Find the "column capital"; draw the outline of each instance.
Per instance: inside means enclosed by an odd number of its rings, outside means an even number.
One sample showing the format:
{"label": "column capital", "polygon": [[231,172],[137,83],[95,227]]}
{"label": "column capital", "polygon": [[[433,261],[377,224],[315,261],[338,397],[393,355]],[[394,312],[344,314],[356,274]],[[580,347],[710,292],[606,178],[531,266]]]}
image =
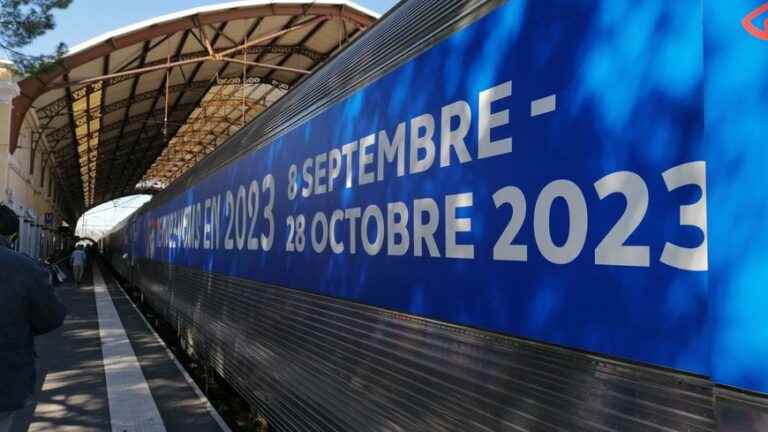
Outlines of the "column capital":
{"label": "column capital", "polygon": [[0,59],[0,104],[10,104],[14,98],[20,94],[20,90],[14,79],[17,73],[14,64],[10,61]]}

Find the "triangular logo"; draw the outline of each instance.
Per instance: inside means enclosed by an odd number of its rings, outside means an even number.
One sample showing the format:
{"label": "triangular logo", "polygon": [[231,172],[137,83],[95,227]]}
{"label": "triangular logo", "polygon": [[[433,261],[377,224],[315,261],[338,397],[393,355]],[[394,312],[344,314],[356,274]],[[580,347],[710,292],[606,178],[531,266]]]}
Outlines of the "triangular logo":
{"label": "triangular logo", "polygon": [[759,39],[768,41],[768,17],[762,22],[762,28],[755,25],[754,21],[761,15],[768,12],[768,3],[765,3],[745,16],[741,21],[742,25],[747,32],[753,36]]}

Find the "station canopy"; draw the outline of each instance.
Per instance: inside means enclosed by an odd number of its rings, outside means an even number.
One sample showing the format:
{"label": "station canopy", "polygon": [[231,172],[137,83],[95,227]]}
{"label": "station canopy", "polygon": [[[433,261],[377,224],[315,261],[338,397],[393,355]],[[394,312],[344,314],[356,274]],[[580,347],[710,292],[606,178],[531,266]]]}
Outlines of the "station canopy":
{"label": "station canopy", "polygon": [[103,202],[134,193],[151,193],[162,189],[280,98],[302,79],[376,21],[376,14],[347,1],[295,1],[271,2],[250,0],[197,8],[157,18],[111,32],[77,46],[50,71],[20,81],[21,95],[14,100],[11,152],[15,150],[25,115],[34,107],[41,128],[30,136],[44,136],[63,182],[62,191],[72,212],[78,214]]}

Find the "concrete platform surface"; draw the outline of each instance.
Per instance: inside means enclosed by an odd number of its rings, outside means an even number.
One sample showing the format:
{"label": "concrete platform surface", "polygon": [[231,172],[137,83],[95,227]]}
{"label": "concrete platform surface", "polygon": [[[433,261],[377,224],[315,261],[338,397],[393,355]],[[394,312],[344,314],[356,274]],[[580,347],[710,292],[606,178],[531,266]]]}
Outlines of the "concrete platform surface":
{"label": "concrete platform surface", "polygon": [[15,419],[12,432],[60,431],[85,432],[175,432],[179,431],[230,432],[226,425],[151,328],[109,274],[95,265],[91,274],[78,286],[68,282],[57,287],[57,293],[68,308],[68,315],[63,326],[56,331],[35,339],[38,358],[38,389],[35,400]]}

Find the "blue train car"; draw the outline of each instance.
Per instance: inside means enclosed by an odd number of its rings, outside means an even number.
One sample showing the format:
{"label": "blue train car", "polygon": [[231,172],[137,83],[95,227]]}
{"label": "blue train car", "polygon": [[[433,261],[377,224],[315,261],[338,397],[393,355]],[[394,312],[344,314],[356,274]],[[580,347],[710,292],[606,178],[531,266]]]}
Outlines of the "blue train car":
{"label": "blue train car", "polygon": [[765,148],[768,133],[768,42],[762,36],[757,1],[413,0],[402,2],[364,35],[141,209],[107,238],[104,248],[120,273],[130,277],[156,309],[192,341],[196,351],[268,418],[272,429],[286,431],[417,431],[584,430],[647,431],[768,430],[768,310]]}

